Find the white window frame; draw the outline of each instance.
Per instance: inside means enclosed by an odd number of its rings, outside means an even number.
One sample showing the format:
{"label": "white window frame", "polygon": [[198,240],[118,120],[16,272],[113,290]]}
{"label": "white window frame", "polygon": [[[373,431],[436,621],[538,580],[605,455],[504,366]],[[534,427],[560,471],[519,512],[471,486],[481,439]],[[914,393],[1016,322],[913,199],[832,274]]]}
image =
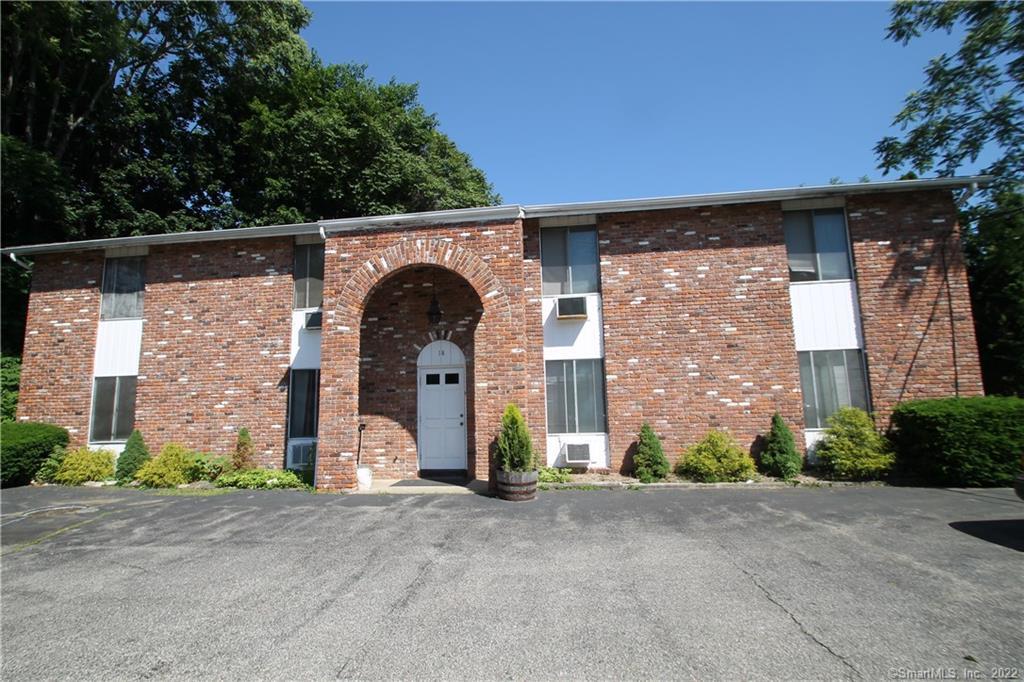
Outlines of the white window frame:
{"label": "white window frame", "polygon": [[[862,348],[845,348],[841,349],[820,349],[804,351],[798,351],[798,373],[799,371],[799,357],[802,352],[808,354],[810,361],[811,381],[813,393],[813,397],[818,424],[813,426],[806,423],[806,414],[804,415],[805,429],[811,431],[821,431],[827,428],[827,420],[830,415],[823,418],[819,397],[817,372],[813,354],[839,351],[843,353],[843,364],[847,379],[847,404],[839,407],[853,406],[849,388],[850,371],[846,352],[856,352],[861,354],[861,370],[865,401],[865,409],[868,413],[872,413],[872,400],[869,379],[866,354]],[[801,380],[801,392],[803,382]]]}
{"label": "white window frame", "polygon": [[[818,212],[833,212],[838,211],[842,212],[847,260],[850,276],[846,278],[835,278],[825,279],[821,278],[821,272],[820,253],[817,248],[816,239],[814,255],[817,279],[811,280],[795,281],[789,273],[789,257],[788,246],[786,250],[786,263],[790,286],[797,286],[813,285],[825,282],[856,282],[856,274],[846,206],[824,206],[815,208],[784,209],[782,214],[791,213],[810,213],[812,220],[811,225],[812,229],[811,236],[814,241],[814,214]],[[783,243],[785,247],[785,227],[783,223]]]}
{"label": "white window frame", "polygon": [[[132,427],[130,431],[134,431],[135,423],[135,410],[137,403],[138,375],[119,375],[117,376],[93,376],[92,397],[90,404],[88,436],[88,442],[100,444],[113,443],[125,443],[130,435],[124,438],[115,438],[118,424],[118,405],[120,400],[122,379],[131,378],[136,380],[136,400],[132,407]],[[97,382],[102,379],[114,379],[114,388],[113,405],[110,428],[111,435],[110,439],[96,439],[94,434],[96,402],[98,394]]]}
{"label": "white window frame", "polygon": [[[545,360],[545,424],[548,436],[590,436],[607,435],[608,429],[607,383],[604,357],[586,357],[584,358],[554,359]],[[600,363],[602,388],[602,408],[604,420],[604,431],[574,431],[570,432],[554,431],[550,430],[550,418],[548,414],[548,407],[547,392],[548,388],[547,379],[547,366],[548,362],[573,363],[574,417],[578,430],[579,424],[579,408],[578,393],[576,387],[576,378],[575,363],[579,361],[596,361]],[[563,395],[563,403],[567,405],[567,401]]]}
{"label": "white window frame", "polygon": [[[590,223],[570,224],[542,226],[538,232],[538,253],[540,257],[541,277],[541,294],[543,298],[576,297],[595,295],[600,295],[602,286],[600,246],[599,237],[596,224]],[[569,288],[573,289],[572,270],[572,264],[569,257],[570,252],[568,235],[572,231],[590,231],[594,233],[595,239],[595,250],[597,282],[597,287],[595,291],[587,292],[574,292],[553,294],[544,292],[544,274],[543,233],[547,231],[556,231],[561,230],[565,232],[564,246],[566,255],[566,263],[567,281]]]}

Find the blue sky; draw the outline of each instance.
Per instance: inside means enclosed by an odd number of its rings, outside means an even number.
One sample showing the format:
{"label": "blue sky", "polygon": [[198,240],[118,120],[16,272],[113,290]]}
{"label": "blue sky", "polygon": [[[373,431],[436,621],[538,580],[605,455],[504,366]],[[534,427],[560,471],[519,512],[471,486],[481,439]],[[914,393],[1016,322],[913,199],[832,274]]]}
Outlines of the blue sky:
{"label": "blue sky", "polygon": [[303,35],[326,62],[362,62],[376,81],[418,82],[423,106],[438,116],[442,130],[483,169],[505,202],[522,204],[643,197],[827,183],[834,175],[851,182],[864,175],[881,180],[872,147],[886,133],[906,94],[923,83],[923,69],[930,57],[956,48],[957,36],[927,35],[905,47],[886,40],[888,3],[378,3],[309,3],[313,20]]}

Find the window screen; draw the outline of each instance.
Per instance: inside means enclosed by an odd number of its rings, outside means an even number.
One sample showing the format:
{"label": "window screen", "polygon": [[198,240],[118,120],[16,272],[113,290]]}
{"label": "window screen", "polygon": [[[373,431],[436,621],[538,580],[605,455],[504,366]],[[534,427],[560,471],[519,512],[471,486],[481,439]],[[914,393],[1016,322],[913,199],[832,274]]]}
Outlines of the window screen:
{"label": "window screen", "polygon": [[784,213],[784,232],[791,282],[851,279],[852,277],[844,212],[841,208],[809,211],[788,211]]}
{"label": "window screen", "polygon": [[597,235],[594,227],[581,227],[579,228],[545,228],[541,230],[542,293],[548,295],[593,293],[599,291],[599,279]]}
{"label": "window screen", "polygon": [[94,442],[110,442],[127,440],[134,428],[137,376],[123,376],[121,377],[98,377],[94,379],[94,385],[90,440]]}
{"label": "window screen", "polygon": [[829,417],[842,407],[850,406],[869,410],[865,369],[862,350],[826,350],[798,352],[806,428],[825,428]]}
{"label": "window screen", "polygon": [[317,436],[318,418],[319,370],[297,369],[291,371],[291,379],[289,387],[289,429],[288,434],[290,438],[312,438]]}
{"label": "window screen", "polygon": [[604,433],[606,429],[604,373],[603,361],[599,359],[546,361],[546,386],[548,429],[549,433]]}
{"label": "window screen", "polygon": [[145,257],[125,257],[123,258],[107,258],[105,263],[102,286],[101,319],[114,319],[139,318],[143,316],[144,275]]}
{"label": "window screen", "polygon": [[322,304],[323,292],[324,263],[324,246],[320,244],[295,245],[294,288],[294,308],[313,308],[318,307]]}

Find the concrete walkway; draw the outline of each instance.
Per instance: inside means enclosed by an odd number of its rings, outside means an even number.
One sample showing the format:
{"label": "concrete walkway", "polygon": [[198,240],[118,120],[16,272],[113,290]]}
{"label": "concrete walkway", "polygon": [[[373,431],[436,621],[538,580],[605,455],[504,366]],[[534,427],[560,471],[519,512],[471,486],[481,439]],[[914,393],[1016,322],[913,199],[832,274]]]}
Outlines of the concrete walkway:
{"label": "concrete walkway", "polygon": [[474,480],[464,483],[457,483],[424,479],[405,480],[393,479],[380,479],[374,478],[371,489],[354,491],[354,494],[367,495],[434,495],[438,494],[453,495],[489,495],[487,481]]}

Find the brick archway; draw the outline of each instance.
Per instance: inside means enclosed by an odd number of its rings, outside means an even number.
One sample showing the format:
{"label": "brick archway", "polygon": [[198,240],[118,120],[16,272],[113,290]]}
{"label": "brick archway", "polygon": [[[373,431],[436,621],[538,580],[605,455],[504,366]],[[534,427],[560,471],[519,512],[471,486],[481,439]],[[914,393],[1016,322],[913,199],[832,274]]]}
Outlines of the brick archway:
{"label": "brick archway", "polygon": [[[477,251],[477,244],[463,245],[454,237],[394,235],[333,236],[328,239],[325,276],[325,316],[322,336],[319,440],[316,479],[318,489],[353,489],[358,457],[363,465],[372,465],[365,451],[360,458],[359,421],[360,371],[360,328],[366,304],[375,291],[394,276],[415,267],[430,266],[446,269],[464,279],[478,296],[484,309],[474,335],[477,354],[474,377],[475,435],[476,448],[473,470],[478,478],[493,478],[490,455],[504,405],[511,400],[523,406],[526,392],[523,366],[508,361],[524,351],[521,300],[512,299],[509,292],[522,291],[522,270],[508,268],[500,275],[487,263],[498,254]],[[501,232],[483,227],[462,228],[458,235],[499,237],[479,242],[508,258],[513,244],[521,255],[521,224],[502,226]]]}

